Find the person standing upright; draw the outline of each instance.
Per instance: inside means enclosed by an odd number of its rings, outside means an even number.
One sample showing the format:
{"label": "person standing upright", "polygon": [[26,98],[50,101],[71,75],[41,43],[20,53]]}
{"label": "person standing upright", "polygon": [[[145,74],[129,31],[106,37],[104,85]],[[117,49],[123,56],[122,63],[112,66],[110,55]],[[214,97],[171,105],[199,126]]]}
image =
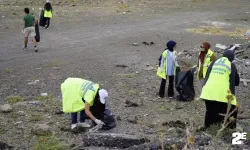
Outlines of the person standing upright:
{"label": "person standing upright", "polygon": [[[232,129],[236,128],[236,124],[238,108],[237,103],[235,92],[235,86],[239,86],[240,78],[237,69],[234,63],[231,62],[234,60],[234,52],[230,50],[225,50],[223,56],[215,61],[214,60],[208,68],[201,94],[200,98],[205,102],[206,106],[205,120],[204,124],[206,129],[212,125],[223,123],[224,119],[224,116],[220,114],[226,114],[228,107],[228,103],[230,102],[231,104],[231,109],[229,110],[231,114],[229,118],[233,117],[233,119],[228,126],[228,128],[232,128]],[[229,102],[228,93],[232,93],[232,98]]]}
{"label": "person standing upright", "polygon": [[[216,55],[211,49],[210,50],[211,46],[208,42],[203,42],[201,46],[200,45],[201,50],[199,55],[197,67],[197,78],[200,82],[200,86],[199,89],[201,90],[204,83],[204,81],[206,74],[208,68],[210,63],[215,60],[216,60]],[[199,98],[200,97],[195,98],[198,100]]]}
{"label": "person standing upright", "polygon": [[167,47],[163,52],[160,57],[159,60],[159,66],[157,71],[157,75],[162,78],[162,79],[159,91],[159,97],[162,98],[165,96],[165,90],[167,75],[169,78],[168,95],[168,96],[170,99],[174,97],[174,78],[176,71],[176,67],[180,67],[179,66],[177,62],[176,46],[177,43],[175,41],[169,40],[166,45]]}
{"label": "person standing upright", "polygon": [[49,29],[50,21],[50,20],[52,17],[52,8],[51,4],[49,0],[47,0],[44,6],[44,17],[46,25],[45,24],[45,29]]}
{"label": "person standing upright", "polygon": [[24,8],[24,11],[25,15],[23,19],[24,23],[23,24],[24,42],[23,50],[27,50],[28,39],[29,35],[33,38],[32,39],[34,46],[35,52],[38,52],[37,43],[35,38],[36,34],[34,25],[35,23],[35,18],[34,16],[30,14],[29,8]]}

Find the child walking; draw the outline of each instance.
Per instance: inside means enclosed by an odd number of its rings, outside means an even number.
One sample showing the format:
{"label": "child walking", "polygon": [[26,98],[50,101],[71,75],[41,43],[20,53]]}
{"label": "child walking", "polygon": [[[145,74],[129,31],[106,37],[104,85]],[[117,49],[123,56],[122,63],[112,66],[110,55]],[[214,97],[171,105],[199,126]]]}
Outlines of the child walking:
{"label": "child walking", "polygon": [[49,29],[50,21],[50,20],[52,17],[52,8],[51,4],[49,0],[47,0],[44,7],[44,17],[46,25],[45,24],[45,29]]}

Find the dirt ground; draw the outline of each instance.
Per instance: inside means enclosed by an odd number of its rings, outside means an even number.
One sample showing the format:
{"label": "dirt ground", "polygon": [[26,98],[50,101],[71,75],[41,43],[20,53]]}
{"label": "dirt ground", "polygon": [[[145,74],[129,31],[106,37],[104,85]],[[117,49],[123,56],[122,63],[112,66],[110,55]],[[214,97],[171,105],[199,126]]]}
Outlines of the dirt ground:
{"label": "dirt ground", "polygon": [[[23,0],[19,1],[0,0],[0,78],[1,82],[0,91],[0,104],[7,104],[9,96],[19,96],[26,101],[41,101],[41,106],[30,106],[18,107],[13,104],[13,112],[6,114],[0,114],[0,141],[7,143],[18,149],[34,149],[41,137],[32,134],[30,129],[37,123],[49,124],[53,131],[53,135],[69,145],[81,143],[81,134],[74,134],[60,130],[60,127],[70,127],[70,119],[68,115],[56,115],[55,112],[61,109],[61,100],[60,85],[67,77],[80,77],[98,83],[109,92],[109,98],[108,105],[112,112],[122,119],[117,121],[117,127],[107,132],[141,135],[152,138],[159,137],[159,134],[165,130],[162,126],[163,122],[174,120],[181,120],[185,122],[193,118],[197,126],[203,126],[205,108],[202,101],[178,102],[176,100],[158,99],[156,94],[159,90],[160,80],[156,75],[156,67],[159,56],[164,49],[167,40],[176,40],[178,52],[189,51],[190,57],[181,54],[179,60],[183,70],[187,69],[196,64],[200,44],[204,41],[210,42],[213,50],[216,43],[228,45],[235,43],[242,43],[247,41],[243,35],[249,27],[250,20],[248,0],[157,0],[153,1],[147,0],[106,0],[95,1],[93,0],[51,1],[54,9],[54,13],[49,30],[40,27],[41,41],[38,45],[39,52],[35,53],[30,39],[27,52],[22,50],[23,42],[23,36],[21,32],[21,25],[24,7],[29,7],[37,18],[44,2]],[[236,90],[238,101],[241,105],[239,115],[250,115],[249,93],[250,82],[247,88],[241,83]],[[232,34],[217,34],[213,32],[207,34],[194,32],[201,26],[213,26],[220,27],[227,32],[237,30]],[[126,100],[138,103],[140,107],[124,107]],[[136,124],[129,123],[127,119],[139,118]],[[249,72],[241,73],[241,77],[250,79]],[[152,45],[143,45],[143,41],[156,43]],[[195,82],[197,93],[199,93],[199,82]],[[47,92],[49,96],[45,98],[39,95]],[[116,65],[128,65],[124,68],[117,67]],[[36,80],[40,80],[34,84],[27,84]],[[20,115],[20,111],[24,111],[24,115]],[[138,43],[138,46],[133,46],[133,43]],[[249,51],[244,54],[249,56]]]}

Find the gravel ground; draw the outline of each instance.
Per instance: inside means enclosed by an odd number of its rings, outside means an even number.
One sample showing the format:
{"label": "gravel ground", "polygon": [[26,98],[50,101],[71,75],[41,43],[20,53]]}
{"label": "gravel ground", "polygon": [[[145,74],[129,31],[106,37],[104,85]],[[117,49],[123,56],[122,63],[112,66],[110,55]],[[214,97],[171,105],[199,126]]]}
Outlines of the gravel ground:
{"label": "gravel ground", "polygon": [[[167,129],[162,126],[163,122],[174,120],[188,121],[192,117],[197,127],[203,125],[204,112],[205,108],[202,101],[194,101],[186,103],[166,99],[158,99],[156,95],[161,81],[156,75],[156,67],[158,58],[165,46],[166,41],[173,39],[177,42],[182,68],[187,69],[195,65],[201,41],[209,41],[214,48],[216,43],[228,45],[235,43],[243,43],[248,41],[241,36],[242,30],[235,35],[224,34],[219,35],[191,32],[187,29],[197,29],[201,26],[218,26],[227,31],[238,29],[248,29],[250,20],[247,0],[236,1],[230,0],[196,0],[189,1],[161,0],[157,1],[139,0],[135,2],[131,0],[123,1],[110,0],[106,1],[52,1],[54,8],[54,17],[51,22],[50,30],[40,28],[41,40],[39,44],[39,52],[35,54],[31,41],[28,45],[28,51],[21,51],[23,40],[20,28],[23,7],[27,5],[34,9],[33,14],[37,15],[42,4],[30,3],[24,0],[20,1],[12,1],[0,0],[0,42],[0,78],[1,82],[0,91],[0,104],[8,103],[9,96],[19,96],[26,101],[39,101],[42,105],[27,105],[20,107],[12,102],[13,110],[10,114],[0,113],[0,141],[21,149],[35,149],[34,145],[40,142],[42,137],[32,134],[31,129],[38,123],[48,124],[51,128],[53,135],[65,143],[78,145],[81,141],[81,134],[74,134],[65,131],[61,128],[68,128],[70,124],[69,115],[55,115],[60,108],[60,84],[68,77],[79,77],[91,80],[100,84],[110,92],[109,105],[113,113],[121,118],[116,128],[107,132],[139,135],[154,138]],[[238,100],[242,107],[239,114],[245,116],[250,114],[249,110],[250,106],[248,102],[249,98],[250,83],[246,88],[242,83],[236,90]],[[249,67],[237,63],[242,78],[250,79]],[[126,100],[138,103],[139,107],[124,108]],[[127,119],[133,119],[138,117],[137,124],[129,123]],[[156,43],[152,45],[143,45],[143,41]],[[48,93],[49,97],[41,97],[40,93]],[[128,65],[124,68],[116,67],[116,65]],[[243,55],[249,56],[249,51],[245,51]],[[40,80],[34,84],[27,84],[36,80]],[[133,43],[138,43],[138,46],[133,46]],[[196,82],[197,88],[198,92],[198,82]]]}

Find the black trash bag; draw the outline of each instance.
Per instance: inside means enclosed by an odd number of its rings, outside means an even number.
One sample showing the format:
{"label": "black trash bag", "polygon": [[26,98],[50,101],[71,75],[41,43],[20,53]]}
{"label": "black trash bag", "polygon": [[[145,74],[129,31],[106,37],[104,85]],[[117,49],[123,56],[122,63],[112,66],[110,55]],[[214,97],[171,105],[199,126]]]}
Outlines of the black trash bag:
{"label": "black trash bag", "polygon": [[192,69],[188,71],[182,71],[178,68],[176,69],[175,86],[178,93],[177,100],[183,101],[187,101],[194,100],[195,95],[194,84],[194,75],[195,69]]}
{"label": "black trash bag", "polygon": [[36,37],[35,35],[36,42],[40,42],[40,34],[39,29],[38,20],[36,20],[35,27]]}
{"label": "black trash bag", "polygon": [[46,22],[44,18],[44,10],[42,10],[40,14],[39,25],[43,27],[45,27],[46,23]]}
{"label": "black trash bag", "polygon": [[[115,127],[116,127],[116,121],[114,116],[109,109],[106,108],[102,115],[101,115],[97,117],[96,118],[104,122],[104,125],[102,126],[102,130],[109,130]],[[97,125],[93,120],[92,122],[95,127]]]}

